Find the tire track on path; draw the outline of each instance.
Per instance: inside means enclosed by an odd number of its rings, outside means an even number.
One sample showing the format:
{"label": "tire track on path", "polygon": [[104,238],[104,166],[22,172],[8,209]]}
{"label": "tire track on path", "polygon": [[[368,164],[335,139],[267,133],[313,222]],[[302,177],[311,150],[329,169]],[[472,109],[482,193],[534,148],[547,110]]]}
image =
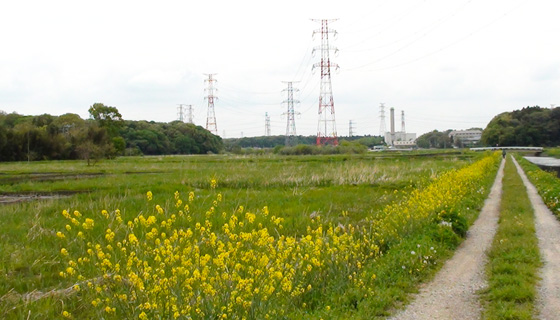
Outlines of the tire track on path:
{"label": "tire track on path", "polygon": [[560,316],[560,223],[544,203],[533,184],[528,179],[525,173],[512,156],[512,158],[522,179],[525,186],[535,214],[535,224],[539,247],[543,262],[543,266],[539,273],[542,279],[537,290],[538,294],[536,307],[539,312],[539,319],[558,319]]}
{"label": "tire track on path", "polygon": [[460,245],[451,259],[447,261],[432,281],[425,285],[416,296],[413,302],[390,319],[464,319],[480,319],[482,310],[477,293],[481,289],[486,286],[485,267],[487,260],[486,251],[490,248],[497,229],[502,190],[502,182],[505,161],[502,161],[488,197],[477,219],[469,229],[466,240]]}

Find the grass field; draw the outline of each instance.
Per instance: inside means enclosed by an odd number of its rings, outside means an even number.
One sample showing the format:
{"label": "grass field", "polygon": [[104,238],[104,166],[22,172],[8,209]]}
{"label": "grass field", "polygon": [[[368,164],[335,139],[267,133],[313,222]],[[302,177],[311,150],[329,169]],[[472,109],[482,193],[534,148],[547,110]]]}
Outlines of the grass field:
{"label": "grass field", "polygon": [[0,206],[0,318],[11,318],[177,318],[359,318],[386,314],[401,304],[422,279],[429,278],[460,241],[465,229],[475,218],[494,176],[498,161],[497,156],[465,154],[409,155],[304,156],[296,157],[262,156],[239,157],[224,155],[121,158],[89,167],[82,162],[68,161],[0,164],[0,192],[5,201],[21,196],[40,195],[52,198],[7,204]]}

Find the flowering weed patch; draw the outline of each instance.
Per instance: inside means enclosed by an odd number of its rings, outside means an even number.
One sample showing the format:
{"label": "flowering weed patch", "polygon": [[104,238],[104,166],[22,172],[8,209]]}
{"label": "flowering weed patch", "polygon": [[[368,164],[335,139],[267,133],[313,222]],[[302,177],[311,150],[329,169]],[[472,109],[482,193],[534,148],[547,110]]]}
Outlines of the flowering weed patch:
{"label": "flowering weed patch", "polygon": [[409,244],[409,239],[421,240],[423,231],[427,229],[446,240],[461,216],[468,222],[485,195],[488,182],[495,172],[499,158],[494,154],[459,170],[452,170],[440,176],[425,188],[413,190],[406,200],[387,206],[382,212],[355,225],[324,222],[320,214],[315,215],[303,234],[291,235],[285,231],[284,219],[265,207],[255,211],[247,211],[243,206],[223,208],[223,195],[219,192],[220,180],[212,179],[209,188],[213,201],[204,207],[198,203],[194,192],[182,193],[178,191],[164,203],[154,200],[162,196],[148,191],[145,196],[145,207],[130,220],[123,218],[126,208],[107,208],[99,212],[80,213],[76,207],[62,211],[61,219],[65,221],[56,233],[59,245],[58,253],[64,264],[58,276],[75,284],[71,287],[82,302],[82,306],[64,309],[60,315],[70,318],[92,317],[143,319],[163,318],[224,319],[230,318],[265,319],[291,318],[305,314],[319,317],[334,313],[343,314],[365,302],[372,304],[379,290],[377,283],[389,280],[378,278],[378,270],[387,278],[387,266],[399,264],[399,270],[392,270],[402,281],[423,274],[438,260],[438,252],[433,246],[422,243]]}

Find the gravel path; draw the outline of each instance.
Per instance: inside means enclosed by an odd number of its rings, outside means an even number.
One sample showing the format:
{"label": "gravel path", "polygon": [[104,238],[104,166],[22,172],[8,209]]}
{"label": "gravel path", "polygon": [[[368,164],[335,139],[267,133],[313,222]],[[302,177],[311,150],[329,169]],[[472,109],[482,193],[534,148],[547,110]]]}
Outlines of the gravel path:
{"label": "gravel path", "polygon": [[512,158],[525,185],[535,214],[535,222],[537,237],[542,259],[544,263],[539,275],[543,278],[538,289],[538,298],[536,306],[540,313],[540,319],[558,319],[560,316],[560,223],[546,206],[543,202],[536,189],[527,178],[525,174],[516,161]]}
{"label": "gravel path", "polygon": [[467,239],[461,244],[451,259],[447,261],[432,281],[422,288],[412,303],[405,309],[395,315],[392,319],[480,319],[482,310],[477,295],[477,291],[486,286],[484,267],[487,261],[486,252],[490,247],[497,228],[500,206],[504,161],[502,161],[490,193],[477,219],[468,231]]}

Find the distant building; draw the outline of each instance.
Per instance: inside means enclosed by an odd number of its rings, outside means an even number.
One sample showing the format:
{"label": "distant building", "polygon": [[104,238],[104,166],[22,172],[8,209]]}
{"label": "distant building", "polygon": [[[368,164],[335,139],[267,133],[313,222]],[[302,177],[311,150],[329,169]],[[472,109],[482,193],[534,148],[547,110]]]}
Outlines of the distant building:
{"label": "distant building", "polygon": [[397,131],[399,132],[386,132],[385,135],[385,142],[388,146],[399,147],[403,148],[406,147],[412,147],[416,146],[416,133],[408,133]]}
{"label": "distant building", "polygon": [[405,129],[404,112],[403,110],[401,114],[402,118],[401,123],[401,131],[395,131],[395,123],[394,108],[390,107],[390,131],[385,133],[385,142],[387,146],[398,148],[411,148],[416,146],[416,133],[406,133]]}
{"label": "distant building", "polygon": [[449,133],[449,137],[452,138],[454,143],[458,141],[457,140],[461,141],[462,144],[466,146],[470,146],[479,144],[480,140],[481,140],[482,130],[476,129],[473,129],[469,130],[456,130],[452,131]]}

